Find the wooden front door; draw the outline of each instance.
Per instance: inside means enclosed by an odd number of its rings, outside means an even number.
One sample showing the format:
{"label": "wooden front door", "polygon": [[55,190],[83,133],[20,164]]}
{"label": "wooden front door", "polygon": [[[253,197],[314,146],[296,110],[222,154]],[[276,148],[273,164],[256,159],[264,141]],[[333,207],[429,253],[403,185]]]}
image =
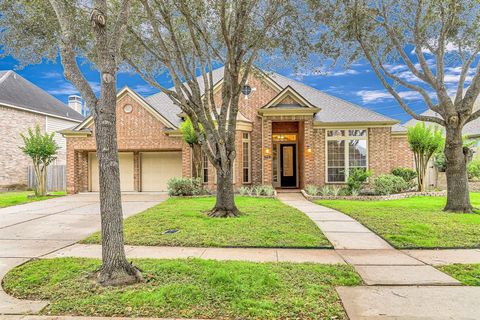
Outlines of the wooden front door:
{"label": "wooden front door", "polygon": [[296,187],[297,178],[296,153],[296,144],[280,144],[280,175],[281,187]]}

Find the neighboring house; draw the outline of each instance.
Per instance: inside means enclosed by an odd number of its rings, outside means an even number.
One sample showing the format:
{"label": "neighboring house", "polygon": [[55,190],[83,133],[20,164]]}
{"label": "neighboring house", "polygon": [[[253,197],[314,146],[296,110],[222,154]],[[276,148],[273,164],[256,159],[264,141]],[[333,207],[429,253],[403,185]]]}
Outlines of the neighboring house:
{"label": "neighboring house", "polygon": [[[27,167],[31,164],[31,160],[23,154],[19,147],[24,143],[19,133],[25,133],[27,129],[39,124],[43,132],[54,132],[78,125],[84,117],[13,71],[0,71],[0,150],[0,190],[25,187],[27,183]],[[66,140],[57,132],[54,138],[60,147],[56,164],[66,164]]]}
{"label": "neighboring house", "polygon": [[[266,184],[281,188],[302,188],[308,184],[320,185],[345,183],[349,168],[368,168],[376,175],[390,172],[393,168],[401,166],[412,166],[412,156],[408,148],[404,128],[397,125],[398,121],[350,103],[275,73],[264,73],[259,71],[251,75],[242,91],[236,130],[236,157],[234,172],[235,186]],[[179,130],[182,120],[182,112],[163,92],[144,98],[129,88],[125,88],[117,94],[117,129],[120,165],[121,187],[123,191],[166,191],[168,179],[180,176],[191,177],[191,149],[182,140]],[[61,132],[67,139],[67,189],[69,193],[98,191],[98,166],[94,136],[93,121],[91,117],[73,129]],[[215,171],[204,156],[203,179],[210,189],[215,188]],[[215,86],[214,91],[216,99],[220,100],[223,71],[222,67],[214,72]]]}

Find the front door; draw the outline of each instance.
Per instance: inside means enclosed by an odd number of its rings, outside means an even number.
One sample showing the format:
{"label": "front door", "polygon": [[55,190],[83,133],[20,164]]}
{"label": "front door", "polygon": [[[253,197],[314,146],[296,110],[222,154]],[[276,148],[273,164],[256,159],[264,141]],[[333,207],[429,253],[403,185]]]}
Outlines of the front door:
{"label": "front door", "polygon": [[296,167],[296,144],[280,144],[280,175],[281,187],[295,187],[297,186],[296,182],[297,178]]}

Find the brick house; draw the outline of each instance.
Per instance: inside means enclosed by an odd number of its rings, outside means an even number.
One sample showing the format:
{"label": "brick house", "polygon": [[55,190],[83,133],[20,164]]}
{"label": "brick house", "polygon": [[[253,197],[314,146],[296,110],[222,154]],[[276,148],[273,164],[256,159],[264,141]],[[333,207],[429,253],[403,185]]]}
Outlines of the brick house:
{"label": "brick house", "polygon": [[19,75],[13,71],[0,71],[0,151],[0,190],[16,189],[26,187],[27,181],[27,167],[31,164],[31,160],[23,154],[19,147],[24,143],[20,134],[38,124],[43,132],[55,132],[55,140],[60,147],[57,157],[56,164],[66,164],[66,141],[57,131],[77,125],[84,120],[83,116]]}
{"label": "brick house", "polygon": [[[405,128],[398,125],[398,121],[340,99],[275,73],[265,73],[259,70],[250,76],[242,92],[236,130],[236,157],[234,175],[235,186],[266,184],[279,188],[302,188],[306,185],[343,184],[350,168],[368,168],[376,175],[388,173],[395,167],[412,167],[412,156],[407,145]],[[178,176],[191,177],[191,152],[189,146],[183,142],[178,129],[182,121],[180,109],[172,103],[165,94],[159,93],[145,99],[127,87],[118,93],[117,104],[117,127],[122,191],[165,191],[169,178]],[[61,132],[67,139],[67,189],[69,193],[98,191],[98,172],[92,119],[88,118],[74,129]],[[204,156],[203,167],[203,180],[212,190],[215,185],[215,170]],[[223,69],[219,68],[214,73],[216,98],[220,99]]]}

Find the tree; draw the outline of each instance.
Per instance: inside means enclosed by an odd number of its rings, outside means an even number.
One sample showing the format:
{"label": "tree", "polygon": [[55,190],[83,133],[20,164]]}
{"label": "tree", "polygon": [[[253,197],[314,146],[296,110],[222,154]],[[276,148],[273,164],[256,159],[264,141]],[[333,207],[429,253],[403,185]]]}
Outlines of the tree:
{"label": "tree", "polygon": [[[101,0],[87,1],[41,0],[36,1],[22,0],[1,0],[0,38],[4,55],[12,55],[25,64],[39,62],[46,58],[55,61],[59,52],[64,71],[65,78],[73,84],[80,93],[91,111],[94,120],[96,145],[99,162],[102,245],[102,265],[96,276],[97,281],[103,285],[116,285],[132,283],[141,280],[141,273],[127,261],[124,248],[123,227],[116,128],[116,76],[121,59],[120,52],[131,7],[129,0],[113,1]],[[91,84],[87,81],[78,64],[79,59],[89,63],[99,72],[100,90],[99,98],[95,93]]]}
{"label": "tree", "polygon": [[[329,29],[331,42],[344,50],[352,61],[361,57],[367,60],[382,84],[408,114],[417,120],[436,124],[445,127],[446,141],[445,147],[447,187],[447,202],[444,210],[450,211],[471,212],[472,207],[470,202],[466,169],[467,157],[462,142],[462,130],[465,125],[480,116],[480,110],[474,110],[473,105],[480,92],[480,67],[478,56],[480,49],[480,3],[475,0],[388,0],[384,1],[365,0],[331,1],[322,2],[322,12],[330,5],[330,19],[319,18]],[[432,115],[421,115],[414,111],[405,100],[401,90],[409,90],[417,93],[432,112]],[[447,68],[458,72],[458,79],[454,87],[447,86]]]}
{"label": "tree", "polygon": [[35,196],[46,196],[47,191],[46,188],[46,178],[47,168],[56,158],[59,147],[55,141],[54,138],[55,133],[46,133],[42,134],[40,127],[37,123],[33,131],[30,127],[25,134],[21,133],[24,145],[20,147],[23,153],[30,157],[32,159],[36,177],[37,179],[37,184],[35,188]]}
{"label": "tree", "polygon": [[[181,128],[182,138],[191,148],[193,161],[192,162],[192,170],[194,178],[201,178],[202,162],[203,164],[201,145],[194,127],[193,126],[191,121],[188,117],[182,124]],[[202,131],[201,126],[199,129]]]}
{"label": "tree", "polygon": [[441,150],[443,146],[444,139],[440,130],[435,127],[426,125],[426,124],[422,122],[407,128],[407,138],[410,148],[414,155],[417,177],[418,191],[422,192],[425,191],[425,177],[429,162],[434,154]]}
{"label": "tree", "polygon": [[[298,9],[301,5],[301,1],[285,0],[199,0],[195,1],[179,0],[158,1],[154,0],[140,0],[142,5],[136,9],[138,14],[129,26],[130,42],[124,52],[125,59],[142,78],[168,96],[190,119],[202,146],[202,150],[216,170],[217,184],[216,205],[209,214],[212,217],[234,217],[240,214],[234,202],[233,177],[233,163],[236,155],[235,148],[235,132],[240,93],[250,74],[255,71],[253,64],[260,61],[262,54],[269,53],[295,54],[300,55],[306,52],[308,33],[299,25],[310,20],[305,17],[300,18]],[[156,75],[167,72],[173,83],[173,88],[167,88],[156,81]],[[217,80],[213,74],[219,66],[223,66],[223,81],[217,94]],[[201,125],[206,135],[199,134]],[[305,45],[295,45],[294,41]]]}

